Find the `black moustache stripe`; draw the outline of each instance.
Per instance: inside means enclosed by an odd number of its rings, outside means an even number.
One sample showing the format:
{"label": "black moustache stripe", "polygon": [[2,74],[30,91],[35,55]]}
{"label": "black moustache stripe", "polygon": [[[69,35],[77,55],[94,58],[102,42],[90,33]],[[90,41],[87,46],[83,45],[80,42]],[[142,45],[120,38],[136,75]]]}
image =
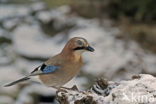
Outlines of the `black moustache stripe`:
{"label": "black moustache stripe", "polygon": [[82,50],[87,48],[85,47],[78,47],[76,48],[72,49],[74,50]]}

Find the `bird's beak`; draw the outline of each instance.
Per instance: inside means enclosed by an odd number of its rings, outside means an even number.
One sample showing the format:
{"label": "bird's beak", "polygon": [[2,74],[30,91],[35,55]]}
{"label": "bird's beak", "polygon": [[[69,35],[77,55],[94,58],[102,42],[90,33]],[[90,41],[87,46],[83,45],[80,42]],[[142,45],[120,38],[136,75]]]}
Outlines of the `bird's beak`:
{"label": "bird's beak", "polygon": [[89,47],[86,47],[86,51],[87,50],[91,52],[94,52],[94,48],[90,47],[92,46],[87,46]]}

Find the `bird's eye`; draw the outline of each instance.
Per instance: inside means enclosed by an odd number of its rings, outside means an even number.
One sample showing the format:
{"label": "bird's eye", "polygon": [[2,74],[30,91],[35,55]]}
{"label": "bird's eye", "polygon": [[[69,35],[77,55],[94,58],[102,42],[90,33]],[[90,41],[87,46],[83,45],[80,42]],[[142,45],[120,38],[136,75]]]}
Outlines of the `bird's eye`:
{"label": "bird's eye", "polygon": [[83,45],[83,42],[80,40],[79,41],[78,39],[77,44],[81,46]]}

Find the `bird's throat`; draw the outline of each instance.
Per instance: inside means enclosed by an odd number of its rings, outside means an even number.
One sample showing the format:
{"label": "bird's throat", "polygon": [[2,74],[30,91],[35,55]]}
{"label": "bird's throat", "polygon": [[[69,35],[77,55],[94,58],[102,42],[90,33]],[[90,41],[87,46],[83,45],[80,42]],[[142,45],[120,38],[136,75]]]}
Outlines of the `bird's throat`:
{"label": "bird's throat", "polygon": [[75,54],[74,54],[73,58],[74,56],[74,61],[80,61],[81,59],[81,55]]}

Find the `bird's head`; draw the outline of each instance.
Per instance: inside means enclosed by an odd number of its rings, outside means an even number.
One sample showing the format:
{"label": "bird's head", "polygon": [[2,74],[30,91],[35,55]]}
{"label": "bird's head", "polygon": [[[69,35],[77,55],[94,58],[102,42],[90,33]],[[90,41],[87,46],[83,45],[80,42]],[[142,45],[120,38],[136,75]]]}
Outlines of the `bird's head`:
{"label": "bird's head", "polygon": [[81,55],[83,52],[88,51],[93,52],[94,50],[95,49],[91,47],[87,41],[87,40],[81,37],[75,37],[71,39],[67,42],[67,43],[63,50],[66,51],[68,50],[69,51],[75,54],[76,55]]}

